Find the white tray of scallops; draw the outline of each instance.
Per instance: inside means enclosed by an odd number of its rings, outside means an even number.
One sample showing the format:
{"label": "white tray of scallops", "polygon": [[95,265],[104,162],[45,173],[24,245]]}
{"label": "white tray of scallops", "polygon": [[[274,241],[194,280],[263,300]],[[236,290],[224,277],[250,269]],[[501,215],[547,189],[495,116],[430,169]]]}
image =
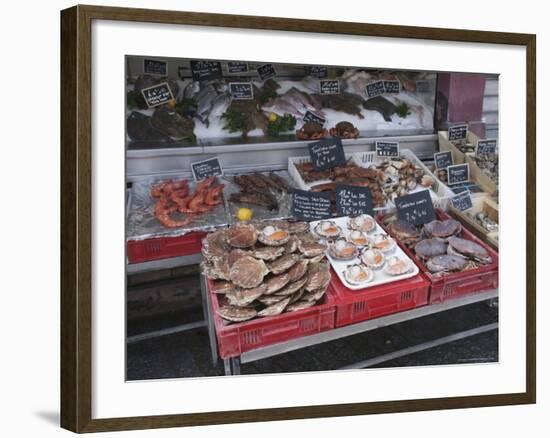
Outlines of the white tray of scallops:
{"label": "white tray of scallops", "polygon": [[419,269],[398,245],[394,239],[388,235],[370,215],[361,215],[354,217],[342,217],[310,222],[311,231],[327,243],[327,257],[333,268],[344,285],[351,290],[358,290],[381,285],[413,277],[419,273]]}

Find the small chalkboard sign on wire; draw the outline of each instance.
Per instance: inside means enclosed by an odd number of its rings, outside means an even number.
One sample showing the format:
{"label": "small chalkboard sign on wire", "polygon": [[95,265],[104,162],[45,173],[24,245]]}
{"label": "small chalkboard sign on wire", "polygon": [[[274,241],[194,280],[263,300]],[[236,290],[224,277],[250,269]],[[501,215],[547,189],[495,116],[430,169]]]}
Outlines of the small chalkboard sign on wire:
{"label": "small chalkboard sign on wire", "polygon": [[190,60],[191,71],[192,77],[194,81],[208,81],[222,78],[222,69],[220,61],[202,60]]}
{"label": "small chalkboard sign on wire", "polygon": [[326,66],[317,66],[313,65],[311,66],[307,66],[306,69],[307,74],[320,79],[326,78],[328,75],[328,71]]}
{"label": "small chalkboard sign on wire", "polygon": [[399,219],[409,222],[415,225],[421,225],[435,220],[435,212],[429,190],[421,190],[421,191],[402,196],[395,199],[395,203],[397,211],[397,215]]}
{"label": "small chalkboard sign on wire", "polygon": [[371,82],[365,86],[366,95],[368,99],[382,95],[385,93],[384,83],[385,82],[381,80],[379,81]]}
{"label": "small chalkboard sign on wire", "polygon": [[223,170],[218,158],[219,157],[214,157],[208,159],[199,161],[197,162],[191,163],[191,168],[193,175],[194,181],[200,181],[206,178],[213,176],[223,176]]}
{"label": "small chalkboard sign on wire", "polygon": [[253,91],[253,87],[252,83],[248,82],[230,82],[229,85],[229,90],[233,100],[250,100],[254,98]]}
{"label": "small chalkboard sign on wire", "polygon": [[143,59],[143,70],[144,74],[154,75],[161,76],[166,76],[168,73],[167,63],[166,61],[151,59]]}
{"label": "small chalkboard sign on wire", "polygon": [[322,126],[326,123],[325,119],[315,114],[308,110],[304,116],[303,119],[304,123],[313,122],[318,124]]}
{"label": "small chalkboard sign on wire", "polygon": [[302,220],[310,221],[330,218],[332,216],[331,201],[331,197],[330,193],[303,191],[305,190],[294,189],[292,196],[292,211],[293,217]]}
{"label": "small chalkboard sign on wire", "polygon": [[354,216],[362,214],[374,215],[372,196],[370,189],[366,187],[343,185],[337,185],[336,190],[336,207],[338,216]]}
{"label": "small chalkboard sign on wire", "polygon": [[381,157],[387,158],[392,157],[400,157],[400,151],[399,142],[376,141],[375,146],[376,152],[376,156]]}
{"label": "small chalkboard sign on wire", "polygon": [[265,64],[257,68],[258,75],[259,75],[261,80],[265,80],[272,77],[276,76],[276,72],[274,66],[271,64]]}
{"label": "small chalkboard sign on wire", "polygon": [[469,167],[469,163],[464,163],[466,164],[462,164],[452,165],[447,167],[447,175],[448,185],[452,185],[456,184],[465,183],[470,180]]}
{"label": "small chalkboard sign on wire", "polygon": [[448,140],[451,142],[461,142],[466,140],[467,139],[468,129],[468,125],[466,124],[462,124],[460,125],[456,125],[448,128]]}
{"label": "small chalkboard sign on wire", "polygon": [[236,74],[247,73],[249,70],[249,66],[247,62],[235,61],[228,61],[227,64],[227,69],[229,74]]}
{"label": "small chalkboard sign on wire", "polygon": [[451,199],[451,205],[457,210],[462,212],[472,208],[473,205],[470,192],[469,190],[465,190],[452,198]]}
{"label": "small chalkboard sign on wire", "polygon": [[479,139],[476,145],[475,154],[476,156],[485,155],[493,155],[496,153],[497,145],[497,140],[495,139],[482,139],[484,140]]}
{"label": "small chalkboard sign on wire", "polygon": [[168,102],[174,99],[170,86],[167,82],[165,82],[146,88],[142,89],[141,92],[147,104],[148,108],[153,108],[159,106]]}
{"label": "small chalkboard sign on wire", "polygon": [[320,80],[319,88],[320,90],[320,94],[323,95],[339,94],[340,92],[340,85],[339,80],[322,79],[324,80]]}
{"label": "small chalkboard sign on wire", "polygon": [[451,151],[443,151],[445,152],[440,152],[434,153],[434,158],[435,168],[438,169],[445,169],[449,166],[450,166],[454,164],[453,160],[452,153]]}
{"label": "small chalkboard sign on wire", "polygon": [[324,170],[345,164],[346,160],[341,140],[337,137],[331,137],[307,144],[313,166],[315,170]]}

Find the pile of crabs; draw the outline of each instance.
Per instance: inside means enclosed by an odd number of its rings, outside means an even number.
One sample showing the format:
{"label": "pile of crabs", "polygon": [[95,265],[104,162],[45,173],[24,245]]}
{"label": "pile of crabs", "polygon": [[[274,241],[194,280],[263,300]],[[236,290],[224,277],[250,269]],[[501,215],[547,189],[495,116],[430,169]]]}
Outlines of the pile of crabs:
{"label": "pile of crabs", "polygon": [[335,200],[335,189],[338,184],[345,184],[355,186],[368,187],[372,195],[374,208],[384,207],[388,201],[393,202],[396,198],[407,194],[419,188],[431,188],[435,183],[435,179],[410,160],[402,156],[384,160],[379,163],[371,165],[367,168],[360,166],[351,159],[343,165],[325,170],[315,170],[311,162],[300,163],[295,166],[305,183],[313,183],[322,180],[329,180],[333,182],[314,184],[310,187],[313,192],[331,192]]}
{"label": "pile of crabs", "polygon": [[203,240],[202,253],[205,259],[201,265],[203,274],[211,280],[211,292],[219,295],[219,308],[217,312],[225,322],[240,322],[259,317],[272,316],[308,308],[317,304],[323,297],[330,281],[329,265],[324,258],[327,247],[315,236],[309,232],[308,222],[278,220],[259,223],[241,223],[209,233]]}
{"label": "pile of crabs", "polygon": [[[218,205],[223,204],[222,196],[224,185],[218,184],[217,177],[213,176],[203,180],[197,184],[194,191],[191,190],[187,179],[175,180],[169,180],[153,185],[150,192],[151,196],[156,200],[153,210],[155,218],[167,228],[183,227],[191,224],[196,217],[212,210]],[[179,213],[183,215],[183,219],[176,219],[172,214]]]}
{"label": "pile of crabs", "polygon": [[[334,221],[328,220],[321,221],[315,225],[314,232],[325,240],[328,245],[328,253],[332,261],[341,262],[359,261],[345,267],[342,273],[347,282],[353,285],[359,285],[367,283],[373,280],[377,271],[381,271],[391,277],[403,275],[412,271],[414,267],[411,261],[392,254],[397,246],[395,240],[383,232],[374,232],[379,229],[373,217],[366,214],[348,218],[346,230],[341,227]],[[340,270],[336,265],[335,269]]]}
{"label": "pile of crabs", "polygon": [[418,227],[406,221],[398,219],[392,214],[383,220],[391,234],[412,250],[425,265],[429,272],[437,276],[452,272],[463,271],[492,263],[492,257],[484,247],[473,241],[460,237],[462,230],[461,223],[453,219],[435,220]]}

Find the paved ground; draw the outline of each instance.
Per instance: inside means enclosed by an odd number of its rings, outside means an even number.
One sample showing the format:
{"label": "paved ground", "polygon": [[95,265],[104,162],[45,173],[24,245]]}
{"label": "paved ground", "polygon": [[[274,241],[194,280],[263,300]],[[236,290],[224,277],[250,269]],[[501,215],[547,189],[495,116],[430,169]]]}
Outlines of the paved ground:
{"label": "paved ground", "polygon": [[[461,331],[498,321],[498,308],[483,302],[448,311],[323,344],[242,365],[241,374],[250,374],[313,371],[337,369],[344,366]],[[185,332],[130,344],[127,348],[127,378],[131,380],[224,375],[221,362],[215,366],[211,362],[207,330],[202,327]],[[498,361],[498,331],[492,331],[377,365],[375,367],[392,367],[491,362]],[[197,276],[186,278],[182,286],[180,280],[165,282],[160,287],[165,288],[178,284],[185,289],[185,302],[185,306],[174,312],[159,314],[153,317],[132,319],[128,325],[128,335],[133,335],[202,319]],[[130,298],[135,289],[131,287],[128,292]]]}

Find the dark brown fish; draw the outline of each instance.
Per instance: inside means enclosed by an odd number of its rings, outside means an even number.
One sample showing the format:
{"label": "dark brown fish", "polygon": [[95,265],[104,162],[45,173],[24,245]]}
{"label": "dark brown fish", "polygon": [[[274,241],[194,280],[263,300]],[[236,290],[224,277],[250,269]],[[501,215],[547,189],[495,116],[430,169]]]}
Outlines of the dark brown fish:
{"label": "dark brown fish", "polygon": [[278,175],[274,172],[270,172],[269,177],[271,180],[279,190],[286,193],[291,193],[292,189],[285,179]]}

